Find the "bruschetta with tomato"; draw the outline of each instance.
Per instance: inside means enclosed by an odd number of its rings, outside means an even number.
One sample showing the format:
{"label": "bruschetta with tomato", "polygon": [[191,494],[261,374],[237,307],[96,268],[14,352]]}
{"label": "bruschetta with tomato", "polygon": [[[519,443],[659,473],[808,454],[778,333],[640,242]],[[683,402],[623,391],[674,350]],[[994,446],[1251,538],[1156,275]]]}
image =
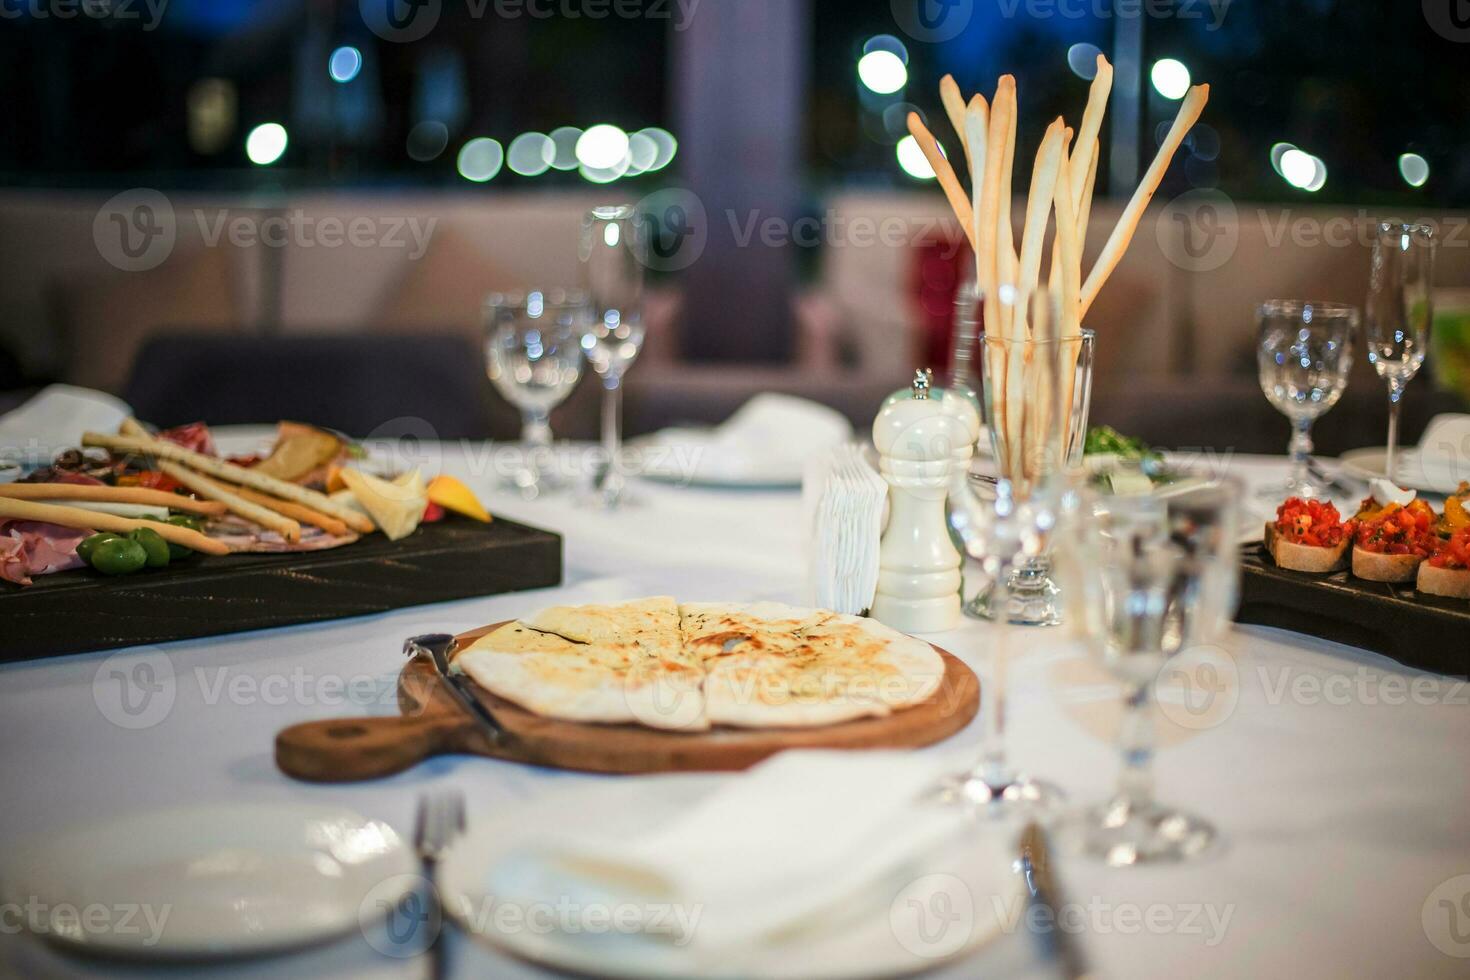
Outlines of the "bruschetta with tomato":
{"label": "bruschetta with tomato", "polygon": [[1387,583],[1415,582],[1421,564],[1438,552],[1440,539],[1436,531],[1438,517],[1431,506],[1421,500],[1414,500],[1406,505],[1395,503],[1381,505],[1371,496],[1364,503],[1354,522],[1356,526],[1353,538],[1352,575],[1366,580]]}
{"label": "bruschetta with tomato", "polygon": [[1417,590],[1427,594],[1458,599],[1470,599],[1470,526],[1464,526],[1441,544],[1438,553],[1426,560],[1418,569]]}
{"label": "bruschetta with tomato", "polygon": [[1344,523],[1336,507],[1330,502],[1292,497],[1278,508],[1276,521],[1266,523],[1264,542],[1275,563],[1286,569],[1309,573],[1324,574],[1348,567],[1347,553],[1352,541],[1351,522]]}

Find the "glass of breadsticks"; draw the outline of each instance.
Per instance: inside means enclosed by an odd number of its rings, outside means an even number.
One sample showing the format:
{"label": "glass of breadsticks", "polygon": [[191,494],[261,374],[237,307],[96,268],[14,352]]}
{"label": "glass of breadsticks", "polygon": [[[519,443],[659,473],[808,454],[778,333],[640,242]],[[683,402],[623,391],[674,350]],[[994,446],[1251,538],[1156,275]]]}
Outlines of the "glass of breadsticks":
{"label": "glass of breadsticks", "polygon": [[[977,93],[967,101],[951,75],[941,80],[940,98],[961,150],[951,161],[917,112],[908,115],[908,127],[929,162],[976,258],[975,299],[982,312],[985,336],[978,348],[989,426],[1001,475],[1023,500],[1068,465],[1084,438],[1094,336],[1082,328],[1093,302],[1125,254],[1174,157],[1208,102],[1208,85],[1191,87],[1155,158],[1088,273],[1084,277],[1082,247],[1087,235],[1100,154],[1100,136],[1113,79],[1112,65],[1100,54],[1085,109],[1075,130],[1062,116],[1051,121],[1035,154],[1019,238],[1011,214],[1018,111],[1017,84],[1013,75],[1001,75],[991,101]],[[1052,586],[1043,561],[1029,570],[1032,604],[1023,598],[1020,621],[1057,622],[1061,614],[1054,599],[1041,601]],[[958,164],[969,177],[969,194],[955,170]],[[1029,583],[1012,581],[1013,595]]]}

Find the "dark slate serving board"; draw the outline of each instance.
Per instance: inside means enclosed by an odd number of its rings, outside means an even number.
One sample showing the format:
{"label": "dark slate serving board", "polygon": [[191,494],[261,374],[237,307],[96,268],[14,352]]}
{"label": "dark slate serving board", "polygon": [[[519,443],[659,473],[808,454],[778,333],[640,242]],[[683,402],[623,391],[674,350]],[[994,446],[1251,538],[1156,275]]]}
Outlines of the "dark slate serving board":
{"label": "dark slate serving board", "polygon": [[1372,650],[1414,668],[1463,677],[1470,676],[1470,602],[1423,595],[1415,590],[1412,583],[1401,585],[1380,584],[1354,578],[1346,570],[1325,576],[1294,572],[1277,567],[1262,545],[1250,545],[1243,550],[1242,604],[1236,618],[1239,622],[1277,627]]}
{"label": "dark slate serving board", "polygon": [[422,604],[560,585],[562,577],[562,538],[557,534],[499,519],[488,525],[451,516],[395,543],[378,534],[332,551],[267,555],[200,556],[151,572],[110,579],[89,569],[41,576],[27,589],[0,582],[0,663],[344,618]]}

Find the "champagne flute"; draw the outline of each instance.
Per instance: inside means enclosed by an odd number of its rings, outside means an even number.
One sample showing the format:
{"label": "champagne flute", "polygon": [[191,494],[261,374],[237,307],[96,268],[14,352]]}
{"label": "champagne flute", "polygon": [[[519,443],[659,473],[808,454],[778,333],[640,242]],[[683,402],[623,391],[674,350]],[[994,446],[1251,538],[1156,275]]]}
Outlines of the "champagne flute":
{"label": "champagne flute", "polygon": [[1428,352],[1433,311],[1433,282],[1437,243],[1432,228],[1423,224],[1380,223],[1373,248],[1366,316],[1366,335],[1369,360],[1388,387],[1389,421],[1385,474],[1391,483],[1397,479],[1400,404],[1405,389],[1419,371]]}
{"label": "champagne flute", "polygon": [[588,361],[603,382],[602,448],[606,461],[595,478],[593,492],[584,502],[608,511],[637,501],[628,495],[621,456],[622,379],[640,353],[644,342],[643,296],[646,242],[632,206],[596,207],[584,218],[580,257],[593,313],[582,342]]}
{"label": "champagne flute", "polygon": [[1185,860],[1203,853],[1216,839],[1216,830],[1207,821],[1156,801],[1153,794],[1154,717],[1152,704],[1155,679],[1168,660],[1187,648],[1210,641],[1228,626],[1239,599],[1239,535],[1242,524],[1242,484],[1232,479],[1217,479],[1185,490],[1134,497],[1088,495],[1068,547],[1059,551],[1070,620],[1092,656],[1124,685],[1125,714],[1120,733],[1121,764],[1118,788],[1112,799],[1067,815],[1058,832],[1070,848],[1117,866]]}
{"label": "champagne flute", "polygon": [[532,292],[524,296],[491,295],[485,305],[486,354],[489,377],[504,398],[522,411],[522,457],[516,470],[503,482],[505,487],[519,490],[528,500],[562,485],[546,465],[552,450],[553,438],[549,420],[550,412],[565,400],[582,377],[582,343],[587,307],[582,294]]}
{"label": "champagne flute", "polygon": [[1360,316],[1355,308],[1339,304],[1302,301],[1272,300],[1259,307],[1258,368],[1260,386],[1270,403],[1290,419],[1294,432],[1288,449],[1293,463],[1290,478],[1284,485],[1274,485],[1258,491],[1258,498],[1278,503],[1286,497],[1323,498],[1330,496],[1329,488],[1311,478],[1309,468],[1313,444],[1310,431],[1314,422],[1336,404],[1345,390],[1352,362],[1352,338]]}

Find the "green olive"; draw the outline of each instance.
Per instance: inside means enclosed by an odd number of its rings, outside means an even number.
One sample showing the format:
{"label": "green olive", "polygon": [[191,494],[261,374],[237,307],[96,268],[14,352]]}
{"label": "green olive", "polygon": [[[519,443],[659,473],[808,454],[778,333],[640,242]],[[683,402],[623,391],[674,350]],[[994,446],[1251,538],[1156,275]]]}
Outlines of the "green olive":
{"label": "green olive", "polygon": [[100,532],[85,539],[76,546],[76,553],[83,561],[90,562],[91,556],[95,548],[104,541],[117,539],[122,536],[112,532]]}
{"label": "green olive", "polygon": [[[167,520],[168,524],[177,526],[196,531],[203,532],[204,525],[202,519],[186,514],[173,514]],[[167,544],[170,559],[177,560],[192,555],[193,551],[185,546],[169,542]]]}
{"label": "green olive", "polygon": [[171,557],[169,543],[156,531],[150,528],[139,528],[129,533],[129,538],[142,546],[147,556],[147,568],[160,568],[168,565]]}
{"label": "green olive", "polygon": [[94,547],[89,560],[92,566],[101,573],[108,575],[127,575],[141,570],[148,563],[148,554],[143,545],[129,538],[115,537],[112,539],[101,542]]}

